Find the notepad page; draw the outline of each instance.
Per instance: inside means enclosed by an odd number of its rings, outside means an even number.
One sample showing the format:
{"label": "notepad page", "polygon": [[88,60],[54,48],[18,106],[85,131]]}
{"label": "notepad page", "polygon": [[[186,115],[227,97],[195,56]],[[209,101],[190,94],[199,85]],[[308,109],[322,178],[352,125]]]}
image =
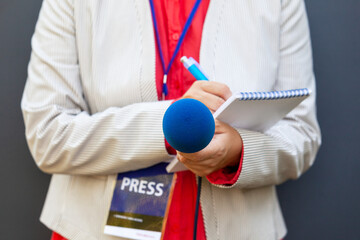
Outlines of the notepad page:
{"label": "notepad page", "polygon": [[281,119],[301,102],[308,96],[305,96],[292,98],[271,100],[241,100],[237,98],[233,99],[231,103],[225,109],[218,113],[217,111],[215,118],[228,124],[235,128],[239,128],[251,130],[256,131],[264,131],[273,125]]}

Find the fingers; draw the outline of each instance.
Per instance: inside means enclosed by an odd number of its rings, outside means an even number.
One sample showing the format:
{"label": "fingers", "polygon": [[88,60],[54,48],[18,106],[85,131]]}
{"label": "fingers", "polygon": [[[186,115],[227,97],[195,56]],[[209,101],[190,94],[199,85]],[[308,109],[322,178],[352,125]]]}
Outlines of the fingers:
{"label": "fingers", "polygon": [[233,131],[234,129],[229,125],[219,120],[215,119],[214,118],[215,122],[215,133],[214,137],[215,137],[219,134],[225,133],[229,131]]}
{"label": "fingers", "polygon": [[225,100],[215,95],[210,94],[206,92],[201,92],[199,98],[201,98],[196,100],[198,100],[205,104],[213,114],[225,101]]}
{"label": "fingers", "polygon": [[216,169],[208,168],[210,167],[205,168],[203,167],[199,167],[191,166],[191,168],[185,164],[184,165],[196,175],[202,177],[204,177],[214,172],[215,170],[216,172]]}
{"label": "fingers", "polygon": [[[192,85],[189,90],[193,89],[194,90],[199,90],[204,91],[212,95],[218,96],[218,97],[224,99],[222,100],[227,100],[232,94],[230,90],[226,84],[221,83],[217,82],[205,81],[195,81]],[[184,97],[188,94],[186,93],[185,93]]]}
{"label": "fingers", "polygon": [[204,169],[213,171],[221,167],[222,167],[222,162],[224,162],[224,158],[226,155],[226,147],[222,146],[216,139],[213,141],[204,149],[198,152],[194,153],[187,153],[177,152],[177,156],[178,160],[188,167],[192,171],[196,169],[199,170]]}
{"label": "fingers", "polygon": [[217,96],[221,98],[226,101],[227,99],[231,97],[232,94],[228,86],[222,83],[217,82],[203,81],[197,81],[197,82],[204,91]]}
{"label": "fingers", "polygon": [[225,101],[224,99],[218,96],[205,91],[197,86],[191,88],[184,94],[183,98],[192,98],[200,101],[206,105],[212,112],[215,112]]}
{"label": "fingers", "polygon": [[223,137],[221,134],[228,130],[227,129],[228,125],[220,121],[216,120],[215,121],[215,134],[209,145],[200,151],[193,153],[185,153],[177,151],[177,154],[180,162],[186,162],[190,164],[194,164],[210,159],[216,159],[220,158],[225,155],[226,151],[226,147],[223,143]]}
{"label": "fingers", "polygon": [[225,84],[217,82],[212,82],[206,81],[202,83],[200,83],[202,88],[204,91],[217,96],[225,100],[225,101],[229,99],[227,98],[230,98],[232,94],[229,87]]}
{"label": "fingers", "polygon": [[178,157],[179,161],[183,163],[186,167],[194,173],[199,176],[205,176],[211,173],[216,170],[217,165],[213,159],[207,159],[201,162],[193,162],[195,161],[190,162],[190,160],[180,155],[178,155]]}
{"label": "fingers", "polygon": [[202,150],[198,152],[192,153],[186,153],[178,152],[177,155],[178,160],[184,164],[187,168],[196,174],[200,176],[205,176],[219,169],[223,168],[227,166],[237,166],[240,160],[242,148],[242,139],[239,133],[229,125],[222,122],[216,120],[216,133],[208,146]]}
{"label": "fingers", "polygon": [[198,81],[194,82],[190,89],[183,95],[183,98],[192,98],[200,101],[206,105],[212,112],[214,112],[231,96],[231,92],[229,88],[224,84],[216,82],[202,81]]}
{"label": "fingers", "polygon": [[217,160],[212,158],[201,160],[203,161],[194,161],[189,159],[183,158],[185,157],[178,156],[179,161],[186,165],[191,166],[192,169],[213,169],[218,167],[218,165],[219,165]]}

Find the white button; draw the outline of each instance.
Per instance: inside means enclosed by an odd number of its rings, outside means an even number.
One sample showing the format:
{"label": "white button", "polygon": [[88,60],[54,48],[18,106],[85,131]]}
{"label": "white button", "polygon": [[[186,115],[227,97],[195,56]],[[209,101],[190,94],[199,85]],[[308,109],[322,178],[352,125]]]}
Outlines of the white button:
{"label": "white button", "polygon": [[178,33],[174,33],[173,35],[172,33],[172,39],[174,40],[178,40],[179,38],[179,34]]}

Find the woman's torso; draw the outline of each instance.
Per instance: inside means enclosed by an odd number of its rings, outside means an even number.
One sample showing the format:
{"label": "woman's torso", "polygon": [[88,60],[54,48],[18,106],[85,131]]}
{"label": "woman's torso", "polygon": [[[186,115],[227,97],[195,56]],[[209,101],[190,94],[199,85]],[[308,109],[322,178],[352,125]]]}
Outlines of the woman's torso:
{"label": "woman's torso", "polygon": [[[81,83],[88,106],[92,114],[103,111],[110,107],[122,107],[135,103],[147,101],[157,101],[155,81],[155,45],[151,15],[148,1],[124,1],[110,0],[104,1],[90,0],[76,0],[74,4],[74,12],[77,46],[81,76]],[[200,52],[200,63],[212,80],[222,82],[228,85],[232,91],[265,91],[272,90],[276,82],[278,68],[281,0],[226,1],[211,0],[205,22]],[[250,190],[230,189],[220,189],[204,181],[201,201],[208,240],[215,239],[218,234],[224,239],[235,239],[234,236],[245,239],[279,239],[286,233],[273,186]],[[103,222],[109,207],[112,191],[112,185],[116,175],[102,176],[71,176],[54,174],[52,180],[41,220],[55,231],[66,231],[75,239],[119,239],[102,235]]]}

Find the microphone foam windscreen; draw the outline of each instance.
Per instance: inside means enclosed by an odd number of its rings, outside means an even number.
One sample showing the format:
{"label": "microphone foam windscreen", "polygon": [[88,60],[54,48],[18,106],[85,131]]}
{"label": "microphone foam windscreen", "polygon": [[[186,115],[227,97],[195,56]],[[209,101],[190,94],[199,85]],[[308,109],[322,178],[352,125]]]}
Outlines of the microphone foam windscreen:
{"label": "microphone foam windscreen", "polygon": [[197,100],[188,98],[190,99],[182,99],[175,102],[168,108],[164,115],[163,122],[163,131],[166,139],[171,146],[180,152],[189,153],[193,153],[201,150],[207,146],[213,138],[215,130],[215,123],[211,112],[204,104]]}

